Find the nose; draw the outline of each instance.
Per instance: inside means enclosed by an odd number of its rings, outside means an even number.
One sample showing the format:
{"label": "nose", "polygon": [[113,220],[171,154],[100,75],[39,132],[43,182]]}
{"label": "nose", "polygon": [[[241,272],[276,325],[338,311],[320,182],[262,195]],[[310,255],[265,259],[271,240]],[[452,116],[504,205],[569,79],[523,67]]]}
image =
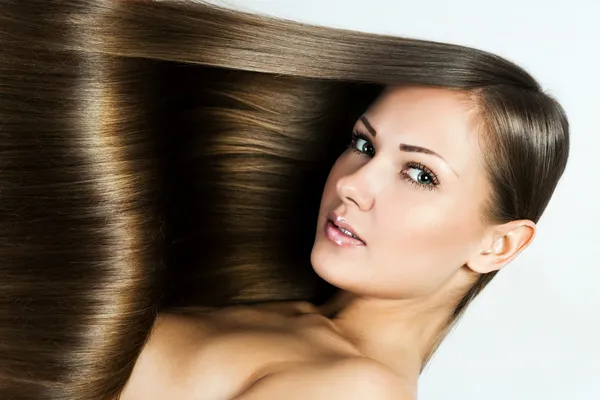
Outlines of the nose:
{"label": "nose", "polygon": [[343,176],[337,182],[336,187],[339,198],[345,203],[358,207],[362,211],[369,211],[374,206],[375,200],[373,183],[369,179],[366,165],[354,172]]}

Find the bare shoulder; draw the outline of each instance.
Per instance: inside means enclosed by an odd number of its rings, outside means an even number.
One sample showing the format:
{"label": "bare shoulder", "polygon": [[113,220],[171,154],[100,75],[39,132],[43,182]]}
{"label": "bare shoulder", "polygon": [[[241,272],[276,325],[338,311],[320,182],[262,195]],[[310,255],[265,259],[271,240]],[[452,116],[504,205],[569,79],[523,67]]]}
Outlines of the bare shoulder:
{"label": "bare shoulder", "polygon": [[209,319],[198,316],[192,316],[172,314],[160,314],[156,320],[149,338],[137,360],[131,375],[121,395],[121,400],[172,398],[186,398],[186,393],[181,391],[182,387],[179,377],[184,376],[192,369],[195,361],[193,355],[198,352],[204,339],[211,334],[212,328]]}
{"label": "bare shoulder", "polygon": [[398,375],[384,365],[372,359],[353,357],[318,363],[306,363],[276,370],[260,379],[233,400],[278,399],[284,397],[288,400],[304,399],[309,398],[316,400],[341,398],[345,399],[398,400],[416,400],[416,394],[409,382]]}

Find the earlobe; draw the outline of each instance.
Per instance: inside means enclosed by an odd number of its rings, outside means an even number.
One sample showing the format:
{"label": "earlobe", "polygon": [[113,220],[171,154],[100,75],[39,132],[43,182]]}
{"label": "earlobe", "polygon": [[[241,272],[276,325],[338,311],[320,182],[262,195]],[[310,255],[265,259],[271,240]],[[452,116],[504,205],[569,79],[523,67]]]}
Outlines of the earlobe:
{"label": "earlobe", "polygon": [[472,271],[483,274],[499,270],[509,263],[529,245],[535,237],[536,229],[536,225],[531,221],[525,219],[520,221],[513,221],[496,228],[490,245],[485,244],[490,243],[490,239],[484,240],[484,248],[476,252],[471,259],[466,264]]}

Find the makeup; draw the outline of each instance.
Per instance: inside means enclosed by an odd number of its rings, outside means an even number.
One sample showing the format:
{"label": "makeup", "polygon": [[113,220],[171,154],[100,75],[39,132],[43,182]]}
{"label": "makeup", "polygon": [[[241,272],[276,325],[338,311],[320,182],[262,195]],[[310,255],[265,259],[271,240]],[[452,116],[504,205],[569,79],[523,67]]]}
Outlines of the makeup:
{"label": "makeup", "polygon": [[351,226],[347,222],[344,218],[339,216],[334,213],[329,213],[326,220],[325,227],[325,235],[330,241],[339,246],[344,247],[361,247],[366,245],[365,243]]}

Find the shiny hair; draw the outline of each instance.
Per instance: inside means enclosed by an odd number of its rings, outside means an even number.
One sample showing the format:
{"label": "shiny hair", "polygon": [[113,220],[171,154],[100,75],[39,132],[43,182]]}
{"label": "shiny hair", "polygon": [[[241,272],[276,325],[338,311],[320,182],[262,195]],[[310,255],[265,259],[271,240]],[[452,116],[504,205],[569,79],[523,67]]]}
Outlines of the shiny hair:
{"label": "shiny hair", "polygon": [[[415,85],[454,88],[470,94],[479,110],[486,145],[485,157],[492,193],[485,215],[492,221],[539,220],[565,168],[569,145],[567,117],[558,103],[525,71],[509,61],[483,51],[461,46],[320,27],[224,9],[192,1],[6,0],[0,3],[0,220],[0,397],[8,399],[101,399],[117,397],[128,378],[159,310],[279,300],[324,301],[334,290],[317,277],[308,263],[321,192],[330,167],[341,151],[356,119],[387,85]],[[483,275],[457,305],[450,326],[494,274]]]}

